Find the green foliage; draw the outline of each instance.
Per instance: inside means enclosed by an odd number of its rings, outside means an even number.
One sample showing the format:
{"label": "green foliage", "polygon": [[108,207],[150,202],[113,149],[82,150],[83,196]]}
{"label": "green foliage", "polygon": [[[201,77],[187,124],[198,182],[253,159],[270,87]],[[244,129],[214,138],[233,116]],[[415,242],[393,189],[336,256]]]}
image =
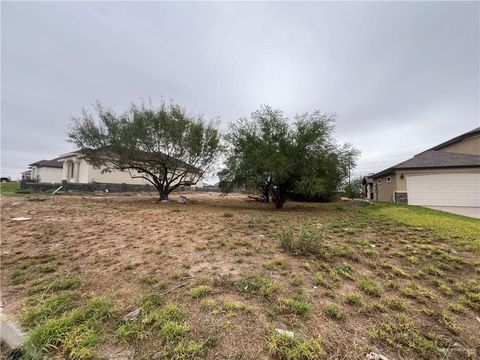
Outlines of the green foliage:
{"label": "green foliage", "polygon": [[362,183],[363,179],[363,176],[361,176],[353,179],[347,183],[344,187],[344,196],[349,198],[352,199],[359,198],[363,198],[365,197]]}
{"label": "green foliage", "polygon": [[309,195],[329,195],[336,191],[348,173],[348,169],[353,167],[358,152],[349,145],[338,146],[332,136],[335,115],[323,114],[318,111],[297,115],[292,126],[280,110],[275,110],[267,106],[263,107],[251,114],[249,119],[241,119],[231,125],[229,134],[225,137],[228,144],[228,152],[225,167],[219,174],[221,187],[226,191],[241,186],[260,188],[263,194],[271,192],[276,208],[282,208],[288,194],[294,192]]}
{"label": "green foliage", "polygon": [[351,293],[353,294],[347,294],[345,298],[345,301],[347,304],[356,306],[360,305],[363,300],[363,298],[361,295]]}
{"label": "green foliage", "polygon": [[279,235],[282,248],[287,251],[296,255],[321,255],[324,247],[322,246],[321,235],[315,227],[311,226],[302,226],[296,231],[290,228],[283,228]]}
{"label": "green foliage", "polygon": [[177,104],[166,104],[162,102],[157,108],[149,104],[132,105],[128,111],[122,114],[117,114],[98,103],[95,108],[95,115],[83,111],[80,117],[74,118],[69,136],[71,141],[82,150],[87,160],[95,166],[103,167],[106,172],[112,169],[135,171],[135,176],[141,177],[153,184],[159,192],[161,199],[168,198],[168,194],[179,186],[195,184],[216,161],[221,150],[219,133],[212,123],[207,123],[199,116],[190,115]]}
{"label": "green foliage", "polygon": [[267,344],[268,351],[275,359],[286,360],[317,360],[325,358],[325,352],[321,344],[318,340],[311,339],[303,340],[295,336],[290,336],[286,334],[281,334],[277,332],[272,332]]}
{"label": "green foliage", "polygon": [[190,330],[189,325],[183,322],[171,321],[167,321],[162,324],[161,329],[161,335],[164,340],[171,342],[175,342],[185,338]]}
{"label": "green foliage", "polygon": [[29,335],[26,342],[26,347],[34,352],[34,356],[40,357],[48,352],[55,347],[58,353],[65,355],[61,357],[72,359],[88,359],[94,357],[94,350],[100,340],[100,324],[115,315],[111,305],[108,301],[101,299],[93,299],[89,303],[82,307],[64,314],[64,315],[47,320],[35,327]]}
{"label": "green foliage", "polygon": [[266,275],[263,275],[256,278],[250,279],[243,279],[237,282],[235,286],[238,292],[243,293],[259,293],[266,297],[268,297],[279,290],[280,286],[279,284],[273,281]]}
{"label": "green foliage", "polygon": [[118,340],[128,342],[132,340],[141,340],[147,338],[149,334],[139,322],[135,321],[128,322],[124,322],[116,329],[115,335]]}
{"label": "green foliage", "polygon": [[33,327],[45,322],[45,321],[59,316],[69,310],[73,309],[73,294],[62,294],[58,295],[54,295],[46,299],[38,298],[31,299],[28,303],[33,304],[22,317],[22,322],[29,327]]}
{"label": "green foliage", "polygon": [[304,316],[308,316],[311,310],[311,305],[308,301],[301,299],[288,298],[284,298],[279,300],[276,310],[281,313],[287,313]]}
{"label": "green foliage", "polygon": [[437,235],[469,250],[480,252],[480,238],[478,235],[480,232],[480,220],[421,207],[417,206],[411,206],[384,204],[375,204],[375,205],[363,210],[369,213],[383,218],[389,220],[393,220],[411,226],[419,227],[432,230]]}
{"label": "green foliage", "polygon": [[380,296],[381,294],[382,289],[381,289],[380,285],[373,280],[365,277],[366,278],[362,278],[359,282],[360,289],[366,293],[366,294],[374,296]]}
{"label": "green foliage", "polygon": [[200,298],[206,296],[211,290],[211,288],[207,285],[201,285],[191,289],[190,294],[193,298]]}
{"label": "green foliage", "polygon": [[325,314],[334,319],[337,319],[335,320],[341,319],[342,316],[340,308],[334,304],[329,304],[325,306],[324,310]]}

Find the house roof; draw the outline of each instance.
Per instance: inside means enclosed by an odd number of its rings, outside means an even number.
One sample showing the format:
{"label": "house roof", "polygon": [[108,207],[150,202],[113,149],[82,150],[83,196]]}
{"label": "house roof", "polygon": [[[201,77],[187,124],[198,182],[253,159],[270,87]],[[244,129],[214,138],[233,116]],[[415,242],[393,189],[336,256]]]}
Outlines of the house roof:
{"label": "house roof", "polygon": [[390,173],[396,170],[440,168],[472,167],[480,167],[480,155],[457,153],[435,150],[428,150],[417,155],[412,158],[391,167],[373,175],[374,178]]}
{"label": "house roof", "polygon": [[[111,150],[109,146],[106,146],[101,148],[93,150],[87,149],[80,149],[64,154],[60,155],[57,159],[64,161],[64,159],[69,157],[76,156],[83,156],[86,152],[90,151],[94,151],[100,154],[106,158],[110,158],[108,157],[115,158],[119,156],[115,152]],[[188,167],[195,171],[199,171],[199,172],[203,171],[203,170],[195,166],[189,164],[182,160],[176,159],[176,162],[182,166]],[[137,152],[146,156],[147,160],[151,155],[150,153],[142,151]],[[165,154],[160,152],[164,156],[168,156]]]}
{"label": "house roof", "polygon": [[47,167],[58,168],[62,168],[64,164],[56,159],[51,159],[53,160],[41,160],[31,164],[28,166]]}
{"label": "house roof", "polygon": [[445,147],[476,135],[480,135],[480,127],[478,127],[474,129],[460,135],[442,143],[431,148],[425,151],[435,150],[439,150]]}

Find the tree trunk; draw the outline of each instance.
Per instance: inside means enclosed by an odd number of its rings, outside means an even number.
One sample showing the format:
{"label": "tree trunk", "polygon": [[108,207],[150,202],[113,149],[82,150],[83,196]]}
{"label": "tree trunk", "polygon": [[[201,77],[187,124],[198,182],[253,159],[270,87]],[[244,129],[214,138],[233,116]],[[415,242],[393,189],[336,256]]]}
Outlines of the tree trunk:
{"label": "tree trunk", "polygon": [[159,195],[159,201],[165,200],[168,201],[168,193],[165,192],[164,189],[158,189]]}
{"label": "tree trunk", "polygon": [[276,191],[278,192],[272,193],[273,199],[274,204],[277,209],[282,209],[285,202],[286,202],[286,198],[287,194],[280,191]]}

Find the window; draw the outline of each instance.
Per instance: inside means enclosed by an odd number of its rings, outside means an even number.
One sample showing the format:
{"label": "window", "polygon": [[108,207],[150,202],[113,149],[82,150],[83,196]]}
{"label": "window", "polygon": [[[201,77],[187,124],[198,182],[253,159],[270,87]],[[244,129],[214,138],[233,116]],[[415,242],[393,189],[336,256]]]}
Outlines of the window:
{"label": "window", "polygon": [[381,179],[377,179],[379,180],[377,182],[379,186],[381,183]]}
{"label": "window", "polygon": [[386,182],[389,183],[391,182],[391,176],[387,176],[389,177],[386,177]]}

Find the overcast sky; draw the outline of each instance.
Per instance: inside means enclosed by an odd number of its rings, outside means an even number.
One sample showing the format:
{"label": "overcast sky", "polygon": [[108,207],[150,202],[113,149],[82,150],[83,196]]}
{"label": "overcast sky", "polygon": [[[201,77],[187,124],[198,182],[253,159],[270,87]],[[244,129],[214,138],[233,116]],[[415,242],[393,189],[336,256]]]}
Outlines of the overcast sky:
{"label": "overcast sky", "polygon": [[43,3],[1,2],[1,173],[15,178],[34,161],[53,158],[73,149],[66,140],[71,118],[98,100],[118,111],[126,110],[131,102],[149,98],[155,103],[171,99],[193,112],[203,114],[207,119],[220,117],[222,128],[229,122],[249,114],[264,103],[282,109],[290,116],[300,112],[318,110],[337,113],[336,136],[340,142],[349,141],[362,151],[356,173],[366,173],[381,170],[454,136],[479,126],[479,58],[480,37],[479,2],[327,3],[146,3],[112,2]]}

